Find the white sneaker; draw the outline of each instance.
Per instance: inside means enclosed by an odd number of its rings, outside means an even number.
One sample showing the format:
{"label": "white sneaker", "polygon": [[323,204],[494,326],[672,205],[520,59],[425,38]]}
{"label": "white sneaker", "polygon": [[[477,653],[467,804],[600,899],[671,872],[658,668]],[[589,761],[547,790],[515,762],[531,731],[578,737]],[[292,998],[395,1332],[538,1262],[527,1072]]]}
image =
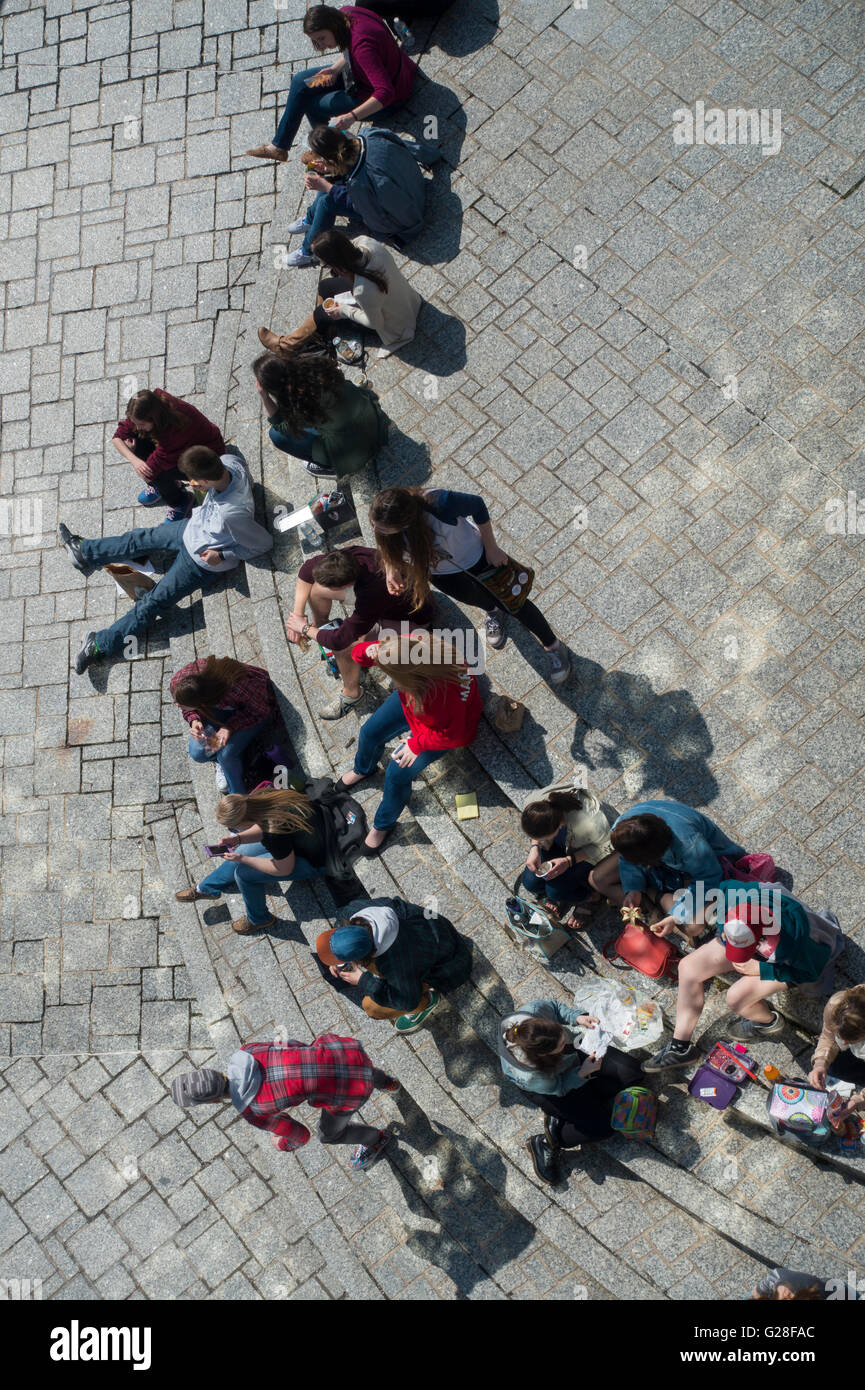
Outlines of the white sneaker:
{"label": "white sneaker", "polygon": [[227,793],[229,789],[227,780],[221,766],[217,763],[215,767],[215,778],[217,790],[223,795]]}
{"label": "white sneaker", "polygon": [[281,261],[281,265],[285,267],[304,268],[318,265],[319,263],[315,256],[305,253],[301,248],[290,253]]}
{"label": "white sneaker", "polygon": [[297,219],[286,228],[286,234],[289,235],[299,234],[306,231],[310,226],[305,216]]}

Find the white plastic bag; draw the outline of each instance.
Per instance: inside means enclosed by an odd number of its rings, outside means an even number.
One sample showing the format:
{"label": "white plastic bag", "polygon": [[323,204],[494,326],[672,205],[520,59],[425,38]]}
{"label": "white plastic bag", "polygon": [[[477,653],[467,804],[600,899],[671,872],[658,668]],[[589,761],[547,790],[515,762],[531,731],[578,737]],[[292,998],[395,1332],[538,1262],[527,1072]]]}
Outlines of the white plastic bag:
{"label": "white plastic bag", "polygon": [[[654,1000],[639,998],[633,988],[625,984],[596,978],[579,987],[575,995],[575,1007],[599,1020],[599,1028],[610,1035],[609,1044],[627,1052],[651,1046],[660,1038],[664,1030],[664,1021],[662,1009]],[[587,1050],[587,1041],[595,1035],[593,1030],[585,1035],[580,1045],[582,1050]]]}

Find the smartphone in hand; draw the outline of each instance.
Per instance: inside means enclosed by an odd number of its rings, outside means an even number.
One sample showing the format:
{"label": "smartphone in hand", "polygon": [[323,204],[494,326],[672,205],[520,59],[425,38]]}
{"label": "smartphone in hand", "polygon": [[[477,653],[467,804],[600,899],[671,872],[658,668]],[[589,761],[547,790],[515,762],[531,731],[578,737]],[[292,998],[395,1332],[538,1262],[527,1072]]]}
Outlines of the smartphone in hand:
{"label": "smartphone in hand", "polygon": [[204,845],[204,851],[207,857],[220,857],[224,855],[230,847],[221,845]]}

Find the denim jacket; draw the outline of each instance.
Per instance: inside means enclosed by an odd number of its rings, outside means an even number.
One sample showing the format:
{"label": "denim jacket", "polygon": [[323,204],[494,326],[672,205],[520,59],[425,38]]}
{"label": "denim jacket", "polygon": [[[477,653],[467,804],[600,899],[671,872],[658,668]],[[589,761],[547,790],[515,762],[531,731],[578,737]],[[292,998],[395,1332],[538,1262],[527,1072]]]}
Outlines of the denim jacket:
{"label": "denim jacket", "polygon": [[501,1021],[498,1049],[502,1070],[507,1077],[523,1090],[546,1094],[563,1095],[582,1086],[586,1080],[577,1074],[585,1059],[585,1054],[575,1051],[566,1052],[555,1073],[543,1072],[528,1065],[522,1058],[519,1048],[511,1048],[505,1040],[508,1028],[530,1016],[547,1018],[563,1024],[572,1036],[579,1027],[577,1020],[581,1011],[553,1000],[542,1000],[529,1002]]}
{"label": "denim jacket", "polygon": [[[692,920],[694,913],[693,896],[687,891],[702,881],[704,894],[711,888],[717,888],[726,875],[720,860],[721,854],[734,862],[748,851],[731,840],[705,815],[679,802],[657,799],[638,803],[618,818],[612,829],[634,815],[643,813],[657,815],[672,831],[673,839],[662,860],[662,864],[681,873],[685,883],[684,888],[676,893],[671,915],[683,923]],[[645,890],[649,885],[647,870],[619,856],[619,877],[625,893]]]}

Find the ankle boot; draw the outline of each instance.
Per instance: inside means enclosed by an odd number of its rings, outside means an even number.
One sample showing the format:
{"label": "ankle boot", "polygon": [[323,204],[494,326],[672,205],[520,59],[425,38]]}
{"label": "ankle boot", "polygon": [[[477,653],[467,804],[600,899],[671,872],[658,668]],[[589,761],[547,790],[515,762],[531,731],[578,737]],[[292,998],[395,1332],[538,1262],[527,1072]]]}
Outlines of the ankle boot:
{"label": "ankle boot", "polygon": [[263,346],[278,355],[287,356],[311,336],[318,331],[314,316],[311,312],[294,331],[288,334],[278,335],[266,328],[262,327],[258,329],[258,336]]}

